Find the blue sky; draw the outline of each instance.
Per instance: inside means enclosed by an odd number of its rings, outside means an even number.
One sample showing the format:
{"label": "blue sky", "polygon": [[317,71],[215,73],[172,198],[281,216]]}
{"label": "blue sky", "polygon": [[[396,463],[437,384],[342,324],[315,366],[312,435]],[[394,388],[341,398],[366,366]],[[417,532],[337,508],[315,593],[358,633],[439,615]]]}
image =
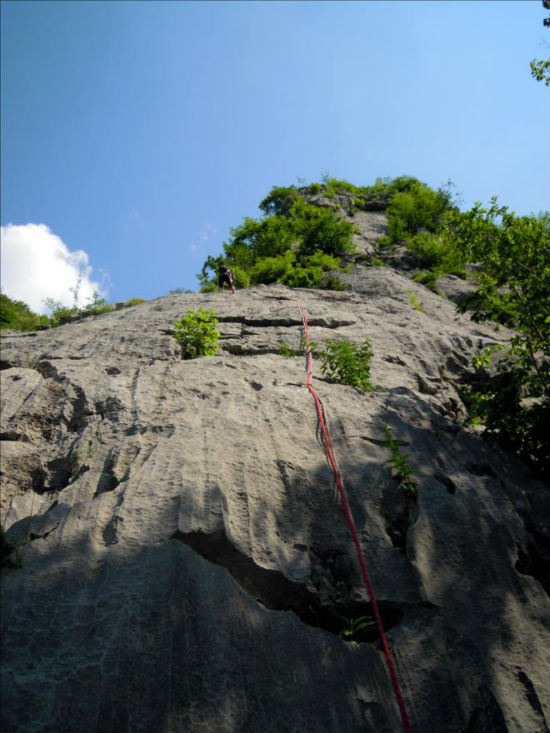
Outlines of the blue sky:
{"label": "blue sky", "polygon": [[436,187],[451,178],[467,206],[494,195],[521,215],[549,208],[549,89],[530,77],[529,60],[548,56],[547,31],[541,23],[545,15],[540,1],[460,2],[160,2],[17,2],[2,1],[2,127],[2,291],[39,307],[44,296],[66,299],[81,272],[81,299],[97,288],[111,301],[162,296],[177,287],[197,289],[196,275],[207,255],[218,253],[231,228],[247,216],[258,216],[257,205],[273,186],[318,181],[324,172],[363,186],[379,177],[411,174]]}

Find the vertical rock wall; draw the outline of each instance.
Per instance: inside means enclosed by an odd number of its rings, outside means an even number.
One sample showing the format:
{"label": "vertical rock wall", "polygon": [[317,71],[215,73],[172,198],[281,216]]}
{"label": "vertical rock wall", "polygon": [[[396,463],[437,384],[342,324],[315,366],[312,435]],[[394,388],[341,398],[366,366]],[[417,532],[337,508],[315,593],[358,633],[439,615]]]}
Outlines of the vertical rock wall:
{"label": "vertical rock wall", "polygon": [[[357,269],[354,292],[292,291],[271,285],[237,293],[171,296],[47,332],[13,335],[2,340],[2,520],[21,566],[2,573],[2,730],[8,733],[39,731],[57,733],[307,731],[380,733],[402,729],[376,632],[368,632],[360,644],[338,638],[347,623],[371,611],[319,437],[316,413],[305,383],[303,357],[282,358],[280,343],[299,349],[301,322],[295,298],[306,306],[313,339],[371,339],[373,393],[326,382],[316,367],[314,383],[324,402],[337,455],[415,731],[426,733],[545,733],[549,722],[547,490],[517,462],[462,425],[464,410],[456,387],[480,347],[506,339],[509,333],[456,316],[453,305],[387,268]],[[190,308],[215,308],[222,333],[220,356],[183,361],[172,331],[172,323]],[[408,497],[395,481],[383,428],[387,423],[412,469],[417,494]],[[420,311],[410,305],[411,291],[423,305]]]}

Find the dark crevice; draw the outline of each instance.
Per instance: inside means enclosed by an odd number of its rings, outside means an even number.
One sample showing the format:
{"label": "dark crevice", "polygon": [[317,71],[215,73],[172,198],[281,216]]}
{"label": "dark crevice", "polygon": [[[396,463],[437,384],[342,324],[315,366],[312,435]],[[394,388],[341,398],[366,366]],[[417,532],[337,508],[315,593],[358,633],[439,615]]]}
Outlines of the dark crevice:
{"label": "dark crevice", "polygon": [[471,462],[466,464],[467,469],[472,473],[477,476],[488,476],[496,479],[496,475],[492,467],[487,463],[475,463]]}
{"label": "dark crevice", "polygon": [[414,523],[418,516],[418,509],[416,503],[416,496],[405,493],[395,480],[393,483],[385,488],[381,504],[381,514],[385,522],[385,528],[392,544],[401,554],[406,555],[407,543],[407,534],[409,529]]}
{"label": "dark crevice", "polygon": [[[35,369],[40,375],[46,379],[49,378],[53,379],[56,381],[61,382],[65,381],[65,378],[60,376],[58,372],[56,367],[51,364],[49,360],[44,359],[36,364]],[[56,357],[48,356],[48,359],[52,359]]]}
{"label": "dark crevice", "polygon": [[[218,316],[219,323],[240,323],[247,326],[256,327],[291,327],[302,326],[302,320],[300,317],[292,318],[292,317],[251,318],[238,315],[234,316]],[[355,324],[356,320],[319,317],[310,317],[308,319],[308,325],[334,329]]]}
{"label": "dark crevice", "polygon": [[103,531],[102,536],[103,536],[103,540],[106,546],[112,545],[118,543],[118,537],[117,528],[118,522],[123,521],[119,516],[114,516],[106,526]]}
{"label": "dark crevice", "polygon": [[36,534],[32,532],[31,532],[29,536],[29,540],[32,541],[38,539],[46,539],[48,536],[50,534],[57,529],[58,525],[57,523],[56,525],[47,531],[42,534]]}
{"label": "dark crevice", "polygon": [[516,571],[521,574],[530,576],[536,579],[543,587],[547,595],[550,597],[550,562],[549,555],[548,540],[538,533],[538,538],[531,533],[532,540],[527,542],[527,553],[518,547],[518,558],[515,564]]}
{"label": "dark crevice", "polygon": [[[118,524],[124,520],[116,513],[104,528],[102,533],[104,544],[107,546],[113,545],[118,543]],[[124,493],[123,491],[118,495],[115,511],[118,510],[124,501]]]}
{"label": "dark crevice", "polygon": [[538,696],[531,680],[523,670],[516,668],[516,672],[518,679],[525,689],[528,702],[536,713],[539,715],[543,722],[544,726],[544,733],[548,733],[549,730],[546,724],[544,713]]}
{"label": "dark crevice", "polygon": [[0,370],[9,369],[14,367],[15,366],[11,363],[5,360],[0,360]]}
{"label": "dark crevice", "polygon": [[88,408],[87,400],[83,389],[75,386],[74,388],[76,395],[72,402],[72,415],[67,427],[69,432],[79,432],[86,426],[88,422],[87,418],[94,413]]}
{"label": "dark crevice", "polygon": [[97,498],[101,494],[112,491],[117,488],[120,483],[120,481],[115,474],[113,469],[114,465],[114,461],[113,457],[108,457],[104,464],[103,470],[97,485],[96,491],[93,498]]}
{"label": "dark crevice", "polygon": [[[228,540],[223,530],[208,534],[200,532],[181,533],[178,529],[170,538],[180,541],[190,547],[208,561],[224,567],[243,590],[264,607],[273,610],[292,611],[305,623],[313,627],[323,629],[337,635],[346,627],[346,622],[364,616],[372,617],[371,603],[351,602],[337,604],[329,607],[321,604],[317,596],[307,589],[306,585],[288,580],[281,572],[262,568],[241,552]],[[384,630],[389,630],[400,622],[403,616],[403,605],[379,600],[378,604]],[[359,642],[372,642],[380,638],[374,624],[359,632],[352,640]]]}
{"label": "dark crevice", "polygon": [[448,494],[454,494],[456,490],[456,486],[451,478],[445,474],[437,470],[434,474],[434,478],[439,482],[446,487]]}
{"label": "dark crevice", "polygon": [[[77,467],[77,456],[70,452],[69,455],[53,459],[46,464],[46,467],[41,466],[37,466],[30,471],[32,487],[35,492],[41,494],[53,491],[61,491],[89,470],[89,466],[85,464]],[[57,505],[55,503],[50,509]]]}
{"label": "dark crevice", "polygon": [[43,467],[38,466],[32,469],[30,473],[32,487],[34,492],[41,494],[48,490],[48,487],[46,487],[46,482],[47,474]]}
{"label": "dark crevice", "polygon": [[124,409],[122,402],[117,397],[107,397],[105,400],[99,401],[94,404],[95,413],[99,415],[103,421],[103,419],[107,418],[113,422],[118,422],[119,418],[118,413]]}
{"label": "dark crevice", "polygon": [[69,456],[67,457],[58,458],[48,462],[47,466],[49,470],[49,477],[47,490],[62,490],[68,486],[71,481],[74,461]]}
{"label": "dark crevice", "polygon": [[280,356],[280,352],[278,348],[274,349],[272,345],[260,345],[253,347],[249,347],[246,343],[232,342],[230,343],[222,343],[221,346],[222,350],[231,354],[241,356],[257,356],[269,354]]}
{"label": "dark crevice", "polygon": [[0,433],[0,441],[13,441],[30,442],[28,437],[24,434],[13,431],[4,431]]}

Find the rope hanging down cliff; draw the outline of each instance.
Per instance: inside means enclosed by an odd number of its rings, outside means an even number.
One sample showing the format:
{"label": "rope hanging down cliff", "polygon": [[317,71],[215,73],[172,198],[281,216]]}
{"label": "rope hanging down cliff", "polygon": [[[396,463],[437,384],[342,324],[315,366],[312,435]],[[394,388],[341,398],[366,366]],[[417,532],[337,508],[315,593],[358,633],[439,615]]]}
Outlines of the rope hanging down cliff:
{"label": "rope hanging down cliff", "polygon": [[405,733],[413,733],[402,693],[399,684],[396,671],[389,647],[387,642],[380,615],[366,563],[360,544],[352,514],[343,485],[340,473],[335,460],[328,430],[324,417],[324,410],[320,399],[312,385],[313,362],[306,311],[302,305],[298,304],[303,323],[305,337],[307,349],[307,388],[314,398],[326,452],[333,472],[335,481],[342,505],[351,533],[362,574],[373,611],[381,641],[395,696],[400,710],[403,726]]}

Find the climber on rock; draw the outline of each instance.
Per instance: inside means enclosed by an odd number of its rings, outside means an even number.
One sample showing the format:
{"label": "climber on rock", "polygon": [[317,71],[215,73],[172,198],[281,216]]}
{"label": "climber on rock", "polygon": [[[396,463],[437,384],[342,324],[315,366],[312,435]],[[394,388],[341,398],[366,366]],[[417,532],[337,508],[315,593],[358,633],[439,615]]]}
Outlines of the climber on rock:
{"label": "climber on rock", "polygon": [[225,290],[225,286],[228,285],[230,288],[232,293],[235,294],[234,279],[234,274],[232,270],[221,264],[219,268],[218,281],[218,285],[220,290]]}

